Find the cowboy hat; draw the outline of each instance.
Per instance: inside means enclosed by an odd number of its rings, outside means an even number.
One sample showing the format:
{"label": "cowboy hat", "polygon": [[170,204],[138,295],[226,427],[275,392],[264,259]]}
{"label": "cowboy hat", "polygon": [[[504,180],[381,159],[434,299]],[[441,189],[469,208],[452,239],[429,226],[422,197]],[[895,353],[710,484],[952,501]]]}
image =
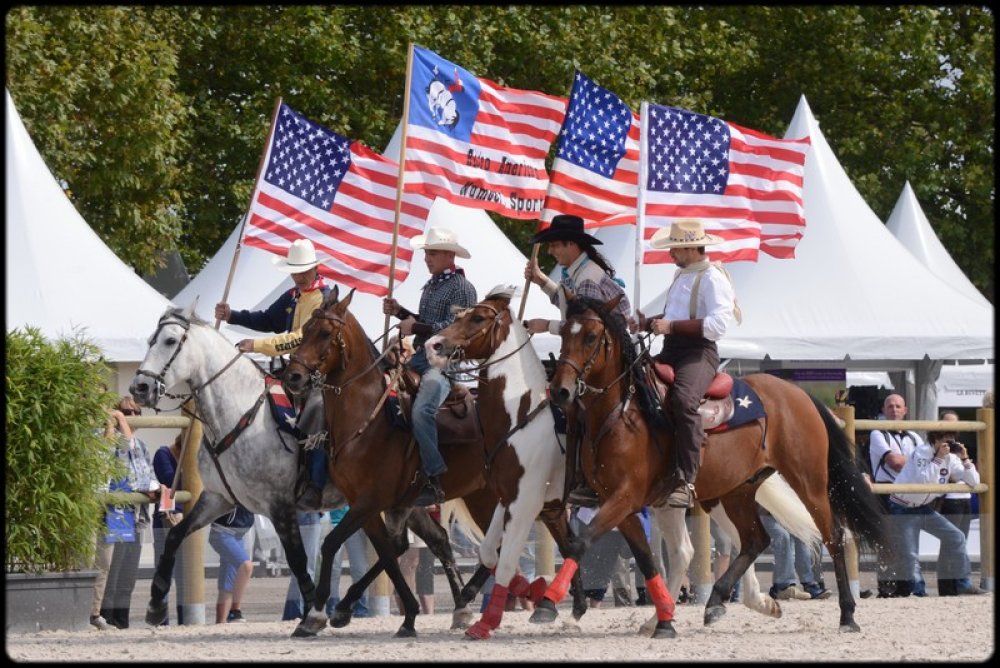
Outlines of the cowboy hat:
{"label": "cowboy hat", "polygon": [[440,250],[453,252],[459,257],[467,259],[471,257],[469,253],[465,248],[458,244],[456,234],[450,229],[443,227],[431,227],[426,234],[418,235],[412,238],[411,243],[412,248],[418,250],[422,249],[427,250]]}
{"label": "cowboy hat", "polygon": [[580,216],[561,214],[553,218],[549,227],[535,234],[529,242],[531,244],[555,241],[572,241],[582,246],[589,245],[601,245],[602,241],[584,232],[584,221]]}
{"label": "cowboy hat", "polygon": [[721,237],[705,233],[702,222],[694,219],[674,221],[669,228],[661,228],[651,237],[650,244],[653,248],[660,249],[701,247],[716,244],[724,241]]}
{"label": "cowboy hat", "polygon": [[288,249],[287,258],[272,258],[272,263],[281,271],[288,273],[300,273],[313,268],[319,265],[320,261],[317,256],[313,243],[307,239],[296,239]]}

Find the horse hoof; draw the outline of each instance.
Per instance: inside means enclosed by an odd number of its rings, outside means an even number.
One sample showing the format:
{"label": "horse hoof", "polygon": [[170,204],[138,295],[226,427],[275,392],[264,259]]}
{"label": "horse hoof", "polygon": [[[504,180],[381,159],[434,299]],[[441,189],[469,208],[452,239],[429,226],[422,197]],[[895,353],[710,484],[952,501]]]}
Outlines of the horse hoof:
{"label": "horse hoof", "polygon": [[466,607],[462,609],[453,611],[452,630],[465,629],[469,628],[473,621],[474,613]]}
{"label": "horse hoof", "polygon": [[486,640],[490,638],[490,627],[481,621],[478,621],[465,631],[465,636],[472,640]]}
{"label": "horse hoof", "polygon": [[671,639],[677,637],[677,632],[673,627],[671,621],[659,621],[656,626],[653,633],[652,638],[657,639]]}
{"label": "horse hoof", "polygon": [[165,620],[166,622],[168,607],[168,603],[166,599],[158,603],[151,600],[148,605],[145,618],[145,621],[148,625],[156,627],[162,625]]}
{"label": "horse hoof", "polygon": [[840,625],[839,630],[842,633],[855,633],[861,631],[860,627],[856,622],[851,621],[850,623]]}
{"label": "horse hoof", "polygon": [[558,615],[554,602],[547,598],[543,598],[537,605],[529,621],[536,624],[549,623],[554,622]]}
{"label": "horse hoof", "polygon": [[347,626],[350,622],[353,615],[352,611],[342,611],[335,609],[329,620],[329,625],[334,628],[342,628]]}
{"label": "horse hoof", "polygon": [[725,616],[726,610],[723,605],[716,605],[718,606],[707,607],[705,611],[704,620],[704,625],[706,626],[710,625]]}
{"label": "horse hoof", "polygon": [[296,638],[310,638],[314,637],[326,626],[327,620],[326,615],[311,610],[300,622],[293,632],[291,637]]}
{"label": "horse hoof", "polygon": [[639,627],[638,634],[644,637],[651,638],[656,628],[658,621],[656,614],[654,613],[650,619],[645,622]]}
{"label": "horse hoof", "polygon": [[414,628],[408,627],[404,623],[399,629],[396,633],[394,637],[399,638],[416,638],[417,634]]}

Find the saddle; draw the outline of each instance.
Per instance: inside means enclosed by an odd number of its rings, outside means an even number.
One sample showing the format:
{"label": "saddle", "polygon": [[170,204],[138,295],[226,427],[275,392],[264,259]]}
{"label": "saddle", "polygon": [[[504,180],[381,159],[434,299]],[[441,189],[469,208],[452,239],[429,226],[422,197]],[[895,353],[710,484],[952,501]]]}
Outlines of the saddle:
{"label": "saddle", "polygon": [[[727,373],[721,371],[716,373],[700,403],[698,410],[702,420],[702,426],[706,433],[719,428],[732,418],[735,412],[735,404],[732,392],[734,385],[734,379]],[[675,379],[675,371],[671,365],[654,361],[647,369],[647,379],[650,387],[654,388],[657,398],[661,405],[665,405],[667,395]]]}
{"label": "saddle", "polygon": [[[465,385],[454,385],[438,412],[437,419],[439,442],[451,444],[482,444],[483,433],[478,414],[476,398]],[[403,417],[408,429],[412,424],[411,418],[413,401],[419,386],[420,376],[406,367],[396,397],[399,404],[399,412]]]}

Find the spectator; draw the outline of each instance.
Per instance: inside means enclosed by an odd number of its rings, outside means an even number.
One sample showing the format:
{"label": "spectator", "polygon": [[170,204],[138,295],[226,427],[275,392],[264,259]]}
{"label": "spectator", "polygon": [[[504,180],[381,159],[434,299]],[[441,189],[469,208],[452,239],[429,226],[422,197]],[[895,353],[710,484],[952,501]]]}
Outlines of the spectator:
{"label": "spectator", "polygon": [[993,409],[995,401],[994,394],[994,390],[989,390],[984,393],[982,404],[982,408],[988,408]]}
{"label": "spectator", "polygon": [[[134,522],[134,531],[121,533],[115,542],[102,602],[100,615],[109,623],[121,629],[129,628],[130,605],[138,573],[138,567],[143,540],[150,526],[150,515],[147,503],[140,503],[123,510],[127,522]],[[117,406],[123,419],[116,419],[118,438],[115,453],[126,465],[127,477],[111,485],[112,491],[139,492],[146,493],[151,500],[155,500],[159,489],[145,445],[139,438],[135,437],[128,425],[126,417],[140,415],[141,411],[130,395],[122,395]]]}
{"label": "spectator", "polygon": [[[416,594],[420,605],[421,614],[433,614],[434,608],[433,583],[433,556],[423,540],[407,528],[409,548],[399,557],[398,562],[410,591]],[[430,582],[428,586],[426,570],[418,580],[418,568],[424,553],[430,554]],[[394,594],[398,614],[403,614],[402,600],[397,590]],[[430,505],[428,509],[435,509],[437,505]]]}
{"label": "spectator", "polygon": [[[938,511],[961,531],[967,542],[972,518],[972,494],[968,492],[949,492],[941,499]],[[971,592],[973,585],[971,579],[967,577],[956,580],[939,577],[937,581],[939,595],[948,596]],[[951,454],[959,457],[960,461],[964,458],[972,460],[965,445],[957,441],[957,432],[951,431],[944,431],[943,436],[949,444]],[[940,418],[943,421],[954,422],[959,420],[957,413],[951,410],[942,411]],[[939,562],[948,558],[945,543],[941,542],[939,553]],[[956,477],[952,476],[948,482],[961,482]]]}
{"label": "spectator", "polygon": [[[344,555],[348,557],[352,583],[358,582],[369,569],[368,552],[367,548],[368,540],[363,530],[358,530],[347,538],[335,554],[332,563],[331,592],[326,605],[326,613],[329,618],[334,614],[334,609],[340,601],[340,586],[342,563]],[[367,590],[352,606],[352,616],[358,618],[364,618],[373,616],[368,606],[368,595]],[[338,509],[329,511],[331,526],[335,527],[347,513],[349,508],[345,506]]]}
{"label": "spectator", "polygon": [[[873,430],[869,437],[869,451],[873,482],[878,483],[893,483],[898,473],[921,440],[915,432],[907,430]],[[879,562],[877,572],[878,597],[908,596],[915,584],[914,572],[906,573],[904,579],[902,573],[891,574],[889,563]],[[902,421],[908,413],[904,398],[897,394],[890,394],[883,400],[882,413],[886,420]],[[889,521],[891,537],[896,546],[894,549],[899,549],[898,542],[901,536],[897,522]],[[881,494],[877,496],[888,513],[890,508],[888,495]]]}
{"label": "spectator", "polygon": [[[580,570],[586,597],[591,608],[601,607],[612,578],[612,572],[619,557],[626,559],[632,558],[631,550],[618,529],[614,528],[593,541],[580,562]],[[570,526],[573,533],[578,535],[585,525],[589,524],[596,513],[596,509],[586,506],[571,506]],[[648,522],[645,526],[648,540]]]}
{"label": "spectator", "polygon": [[[735,544],[728,534],[720,527],[713,517],[710,523],[710,533],[715,545],[715,559],[713,565],[713,581],[718,581],[728,568],[731,562],[738,554]],[[730,602],[738,602],[740,597],[741,583],[738,579],[729,598]]]}
{"label": "spectator", "polygon": [[[297,511],[297,517],[300,534],[307,559],[307,572],[315,583],[316,564],[320,546],[322,513],[311,511]],[[299,585],[295,575],[290,575],[282,619],[284,621],[304,618],[303,601]]]}
{"label": "spectator", "polygon": [[821,549],[815,551],[799,539],[789,533],[767,510],[758,506],[760,516],[763,524],[770,537],[774,557],[773,582],[768,595],[777,600],[804,600],[829,598],[831,594],[822,580]]}
{"label": "spectator", "polygon": [[220,517],[212,523],[209,534],[209,543],[218,554],[220,559],[218,574],[218,588],[215,623],[244,622],[241,609],[242,598],[253,572],[253,564],[243,543],[243,538],[254,525],[254,514],[238,504],[231,512]]}
{"label": "spectator", "polygon": [[[153,519],[154,564],[158,564],[164,551],[166,538],[169,530],[183,519],[183,513],[179,505],[173,504],[170,510],[165,511],[161,509],[161,505],[165,505],[166,498],[173,490],[174,480],[181,454],[184,432],[181,432],[170,445],[161,446],[153,456],[153,469],[160,486],[160,496]],[[183,550],[177,550],[172,575],[176,600],[177,624],[183,624]],[[169,615],[162,624],[169,625]],[[176,486],[181,487],[180,478]]]}
{"label": "spectator", "polygon": [[[920,531],[925,531],[938,538],[942,545],[942,556],[937,565],[938,577],[946,580],[957,580],[970,577],[971,566],[962,532],[933,508],[932,503],[942,493],[893,493],[889,499],[890,513],[896,521],[900,539],[895,569],[896,574],[909,574],[914,572],[914,562],[918,559]],[[930,431],[927,442],[918,444],[896,476],[895,484],[913,483],[934,484],[945,484],[952,480],[960,481],[973,486],[980,482],[979,474],[963,448],[959,448],[957,454],[951,452],[948,438],[941,431]],[[970,594],[986,593],[977,587],[972,587],[961,593]],[[905,590],[898,595],[906,595]]]}
{"label": "spectator", "polygon": [[[274,332],[274,336],[238,341],[237,346],[242,352],[254,352],[278,359],[283,355],[293,353],[302,340],[301,327],[321,304],[330,290],[316,268],[322,263],[309,239],[297,239],[290,245],[286,258],[273,258],[273,262],[279,271],[291,274],[295,287],[281,294],[266,310],[254,311],[245,310],[233,311],[228,303],[220,302],[215,307],[216,319],[260,332]],[[322,447],[326,437],[321,392],[311,392],[297,408],[296,428],[305,436],[300,442],[305,451],[305,468],[298,490],[298,503],[301,508],[318,510],[322,502],[322,491],[328,479],[326,447]],[[278,370],[273,360],[272,371]]]}

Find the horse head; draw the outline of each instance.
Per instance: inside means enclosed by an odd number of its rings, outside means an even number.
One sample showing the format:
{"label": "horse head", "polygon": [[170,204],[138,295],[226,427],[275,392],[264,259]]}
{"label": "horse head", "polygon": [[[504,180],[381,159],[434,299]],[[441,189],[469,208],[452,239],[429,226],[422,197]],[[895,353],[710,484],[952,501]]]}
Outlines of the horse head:
{"label": "horse head", "polygon": [[428,340],[425,344],[428,361],[433,365],[443,369],[451,362],[462,358],[477,359],[486,359],[493,355],[508,335],[513,322],[509,307],[513,291],[509,286],[499,286],[488,294],[486,298],[472,307],[458,311],[455,319],[450,325]]}
{"label": "horse head", "polygon": [[329,375],[345,368],[349,359],[350,317],[348,309],[354,294],[354,289],[342,300],[338,301],[340,287],[335,287],[302,327],[302,341],[292,354],[283,376],[283,384],[286,390],[294,394],[300,394],[319,384]]}
{"label": "horse head", "polygon": [[129,390],[134,400],[141,406],[155,408],[167,389],[180,382],[187,381],[199,364],[199,360],[193,360],[191,354],[183,355],[184,343],[187,341],[192,325],[205,325],[194,313],[197,300],[185,309],[170,307],[164,313],[159,320],[155,331],[148,341],[149,348],[130,385]]}
{"label": "horse head", "polygon": [[560,330],[561,341],[560,354],[555,371],[549,385],[550,398],[556,405],[564,407],[588,390],[598,390],[607,385],[601,385],[615,362],[620,359],[619,348],[622,333],[627,331],[624,321],[614,310],[621,299],[622,293],[604,303],[595,299],[576,296],[574,292],[564,286],[567,308],[566,318]]}

